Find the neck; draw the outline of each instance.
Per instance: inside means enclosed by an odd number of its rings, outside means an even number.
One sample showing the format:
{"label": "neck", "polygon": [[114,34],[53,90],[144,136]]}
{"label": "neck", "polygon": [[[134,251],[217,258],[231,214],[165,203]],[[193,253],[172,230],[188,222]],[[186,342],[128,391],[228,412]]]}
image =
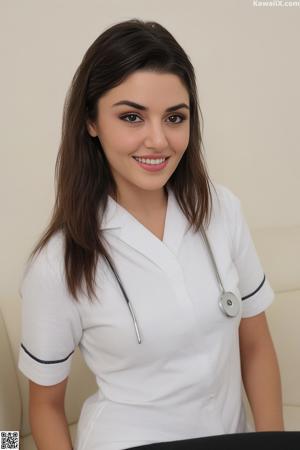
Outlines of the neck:
{"label": "neck", "polygon": [[118,198],[114,200],[127,210],[136,214],[148,216],[155,212],[166,208],[167,200],[168,196],[166,188],[162,186],[162,188],[154,191],[144,190],[141,189],[137,190],[122,190],[121,193],[118,189],[117,197]]}

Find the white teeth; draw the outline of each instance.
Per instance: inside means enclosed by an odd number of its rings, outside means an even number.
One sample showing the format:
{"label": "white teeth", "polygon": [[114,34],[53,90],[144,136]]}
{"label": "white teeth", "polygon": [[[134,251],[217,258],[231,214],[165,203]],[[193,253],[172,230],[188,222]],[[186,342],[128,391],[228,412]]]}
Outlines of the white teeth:
{"label": "white teeth", "polygon": [[155,165],[160,164],[165,161],[166,158],[156,159],[146,159],[142,158],[134,157],[138,162],[141,162],[146,164]]}

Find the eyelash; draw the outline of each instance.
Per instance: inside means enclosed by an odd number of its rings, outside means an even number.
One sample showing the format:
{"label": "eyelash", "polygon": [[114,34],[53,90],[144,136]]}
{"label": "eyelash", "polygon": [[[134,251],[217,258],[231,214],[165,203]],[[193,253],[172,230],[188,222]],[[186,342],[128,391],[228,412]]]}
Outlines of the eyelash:
{"label": "eyelash", "polygon": [[[140,123],[140,122],[125,120],[128,116],[135,116],[141,118],[135,113],[127,113],[127,114],[120,116],[120,119],[126,122],[133,124]],[[179,122],[171,122],[172,125],[178,125],[182,123],[186,120],[186,116],[179,114],[172,114],[172,115],[168,117],[177,117],[181,118],[181,121]]]}

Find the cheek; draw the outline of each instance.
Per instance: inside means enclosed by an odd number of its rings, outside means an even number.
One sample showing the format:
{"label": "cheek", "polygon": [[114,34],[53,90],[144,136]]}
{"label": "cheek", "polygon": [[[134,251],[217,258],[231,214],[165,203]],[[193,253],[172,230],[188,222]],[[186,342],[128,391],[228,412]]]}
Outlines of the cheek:
{"label": "cheek", "polygon": [[184,153],[188,145],[189,141],[189,132],[187,131],[180,131],[182,132],[174,133],[169,137],[169,142],[173,150],[178,153]]}
{"label": "cheek", "polygon": [[121,156],[129,152],[133,152],[140,138],[138,133],[128,127],[124,126],[124,124],[118,122],[118,119],[114,119],[110,120],[103,120],[101,124],[101,128],[100,132],[101,138],[105,152],[111,159],[118,155]]}
{"label": "cheek", "polygon": [[134,133],[132,130],[128,130],[120,128],[120,129],[114,131],[110,138],[110,143],[109,147],[112,149],[115,154],[121,155],[125,155],[129,153],[134,152],[140,143],[141,139],[138,133]]}

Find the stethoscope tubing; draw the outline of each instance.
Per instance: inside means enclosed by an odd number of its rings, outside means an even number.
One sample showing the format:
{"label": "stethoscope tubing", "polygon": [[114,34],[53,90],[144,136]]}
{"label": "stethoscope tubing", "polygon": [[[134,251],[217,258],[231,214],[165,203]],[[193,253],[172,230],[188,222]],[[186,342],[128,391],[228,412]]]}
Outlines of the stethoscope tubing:
{"label": "stethoscope tubing", "polygon": [[123,286],[118,274],[113,267],[110,261],[107,259],[108,262],[117,280],[121,290],[129,308],[133,321],[139,345],[142,341],[141,340],[139,328],[135,313],[133,307],[133,306],[130,301]]}

